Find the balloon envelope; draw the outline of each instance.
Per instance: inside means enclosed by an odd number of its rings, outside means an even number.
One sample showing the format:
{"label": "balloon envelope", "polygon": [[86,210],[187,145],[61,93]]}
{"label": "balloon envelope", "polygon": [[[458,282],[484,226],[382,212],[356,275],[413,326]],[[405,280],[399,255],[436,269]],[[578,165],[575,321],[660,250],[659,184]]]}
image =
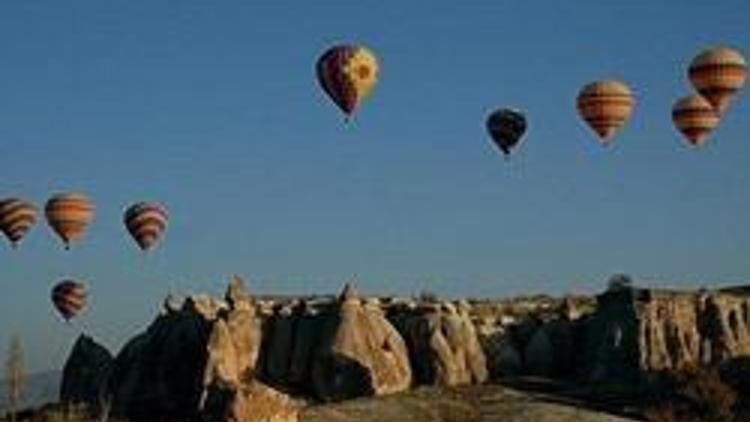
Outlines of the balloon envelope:
{"label": "balloon envelope", "polygon": [[11,243],[14,248],[18,243],[23,238],[36,222],[37,214],[37,210],[35,206],[29,202],[18,198],[8,198],[0,200],[0,228]]}
{"label": "balloon envelope", "polygon": [[721,115],[725,112],[734,96],[744,85],[747,75],[747,64],[742,54],[738,51],[729,47],[721,46],[704,50],[693,59],[688,70],[688,77],[695,88]]}
{"label": "balloon envelope", "polygon": [[129,207],[126,211],[123,218],[125,226],[140,248],[145,251],[151,248],[160,238],[166,229],[168,221],[168,214],[166,209],[163,205],[152,202],[139,202]]}
{"label": "balloon envelope", "polygon": [[93,219],[95,207],[91,201],[84,195],[80,193],[64,193],[53,196],[47,203],[45,209],[46,217],[49,225],[61,239],[68,249],[71,242],[80,238],[89,224]]}
{"label": "balloon envelope", "polygon": [[583,87],[577,96],[577,108],[580,115],[598,135],[602,144],[608,144],[617,132],[624,124],[632,113],[634,106],[634,99],[630,88],[622,82],[613,80],[605,80],[590,83]]}
{"label": "balloon envelope", "polygon": [[66,321],[76,316],[86,307],[88,294],[85,285],[74,280],[66,279],[56,284],[51,291],[51,299],[54,306]]}
{"label": "balloon envelope", "polygon": [[684,136],[689,144],[693,146],[701,146],[705,144],[711,131],[717,126],[720,120],[719,114],[709,101],[699,94],[693,94],[678,99],[673,106],[672,113],[672,118],[676,127]]}
{"label": "balloon envelope", "polygon": [[377,59],[373,53],[362,45],[337,45],[327,50],[317,61],[316,70],[318,81],[322,88],[338,107],[348,116],[354,112],[364,98],[368,96],[378,79],[379,66]]}
{"label": "balloon envelope", "polygon": [[527,128],[527,121],[525,115],[520,111],[514,109],[502,108],[491,113],[488,117],[486,123],[487,129],[496,146],[507,156],[511,151],[519,143]]}

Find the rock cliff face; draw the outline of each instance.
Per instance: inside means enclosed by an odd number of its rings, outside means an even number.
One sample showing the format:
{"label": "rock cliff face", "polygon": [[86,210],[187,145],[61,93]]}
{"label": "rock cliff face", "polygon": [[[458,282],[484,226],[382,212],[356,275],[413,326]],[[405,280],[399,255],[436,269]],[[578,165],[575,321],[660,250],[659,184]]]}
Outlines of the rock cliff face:
{"label": "rock cliff face", "polygon": [[203,392],[203,378],[208,359],[207,343],[211,334],[212,322],[206,315],[208,303],[202,303],[189,299],[180,311],[170,311],[158,317],[146,331],[128,342],[116,358],[109,382],[109,394],[112,399],[112,410],[115,415],[131,420],[146,420],[156,414],[172,420],[190,419],[196,414]]}
{"label": "rock cliff face", "polygon": [[422,384],[451,386],[481,383],[486,382],[488,375],[485,355],[480,344],[474,325],[466,308],[459,310],[452,304],[426,304],[412,310],[402,309],[391,313],[391,317],[408,344],[412,363],[418,383]]}
{"label": "rock cliff face", "polygon": [[[675,370],[691,364],[715,364],[750,356],[750,295],[747,290],[684,292],[638,289],[621,282],[594,299],[578,297],[559,300],[543,297],[497,301],[425,301],[360,297],[353,286],[346,286],[340,297],[252,299],[239,279],[232,279],[223,300],[194,295],[182,301],[167,298],[163,311],[146,331],[131,339],[115,358],[85,335],[77,341],[66,366],[61,391],[62,399],[100,405],[104,397],[112,407],[113,415],[131,420],[166,419],[260,421],[292,421],[297,419],[298,408],[284,392],[308,399],[327,401],[400,392],[418,384],[445,386],[473,384],[520,375],[593,382],[641,382],[648,373]],[[736,365],[726,371],[741,374]]]}
{"label": "rock cliff face", "polygon": [[412,374],[405,342],[386,318],[381,309],[373,304],[363,303],[353,286],[347,284],[340,297],[335,315],[322,325],[320,340],[315,350],[312,362],[311,373],[312,384],[318,397],[324,400],[337,400],[368,395],[382,395],[406,390],[411,386]]}
{"label": "rock cliff face", "polygon": [[[252,301],[239,279],[232,279],[224,301],[202,296],[189,297],[181,303],[171,298],[165,302],[164,311],[147,330],[130,341],[117,356],[108,380],[108,388],[105,393],[110,398],[113,415],[130,420],[191,420],[296,421],[296,408],[286,396],[260,384],[254,378],[261,343],[262,321],[256,314]],[[258,412],[248,411],[253,406],[259,408]]]}
{"label": "rock cliff face", "polygon": [[716,291],[680,292],[627,288],[608,291],[598,297],[598,307],[588,324],[587,375],[591,380],[625,376],[636,376],[640,373],[679,369],[692,364],[718,364],[728,359],[750,355],[750,296],[742,294]]}
{"label": "rock cliff face", "polygon": [[105,398],[100,395],[107,382],[114,358],[108,350],[94,341],[91,337],[83,334],[78,338],[64,367],[62,382],[60,389],[60,400],[67,402],[84,402],[96,406],[102,405],[101,401]]}

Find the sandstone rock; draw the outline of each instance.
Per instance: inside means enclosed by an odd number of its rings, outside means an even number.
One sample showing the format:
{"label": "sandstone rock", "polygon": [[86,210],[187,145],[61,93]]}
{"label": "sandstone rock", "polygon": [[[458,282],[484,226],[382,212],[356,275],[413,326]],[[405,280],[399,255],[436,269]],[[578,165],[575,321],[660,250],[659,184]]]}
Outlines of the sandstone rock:
{"label": "sandstone rock", "polygon": [[509,332],[497,328],[494,332],[487,331],[479,335],[480,342],[483,351],[486,357],[487,367],[490,378],[496,380],[505,377],[517,376],[523,374],[523,368],[522,355],[517,349]]}
{"label": "sandstone rock", "polygon": [[239,354],[235,347],[230,331],[226,323],[222,320],[218,320],[213,325],[207,346],[208,356],[204,373],[204,378],[203,385],[207,386],[216,383],[221,383],[231,385],[238,385],[242,379],[242,372],[240,368],[239,358]]}
{"label": "sandstone rock", "polygon": [[117,357],[108,383],[111,395],[114,415],[132,420],[144,420],[163,419],[178,420],[195,418],[205,401],[208,388],[213,385],[238,386],[254,375],[262,338],[261,322],[255,315],[255,311],[241,281],[237,277],[231,281],[226,294],[226,302],[203,296],[189,296],[179,311],[173,309],[160,315],[145,332],[129,342]]}
{"label": "sandstone rock", "polygon": [[213,387],[205,409],[201,412],[203,420],[210,421],[233,422],[297,422],[299,414],[298,406],[286,395],[275,390],[257,381],[251,381],[234,387],[220,386]]}
{"label": "sandstone rock", "polygon": [[598,306],[588,325],[586,366],[588,378],[620,378],[626,373],[636,380],[643,372],[679,369],[694,364],[718,364],[730,358],[750,355],[750,297],[743,294],[716,291],[684,292],[639,289],[626,286],[618,286],[597,297]]}
{"label": "sandstone rock", "polygon": [[323,400],[338,400],[366,395],[378,395],[387,394],[407,389],[411,384],[412,377],[406,345],[396,329],[391,325],[380,310],[363,306],[353,286],[348,284],[340,296],[340,303],[332,318],[326,318],[321,334],[321,342],[315,351],[311,370],[312,382],[317,396]]}
{"label": "sandstone rock", "polygon": [[287,377],[289,382],[300,389],[310,385],[311,373],[311,367],[314,354],[320,340],[320,335],[324,326],[325,316],[320,314],[317,310],[308,307],[305,302],[301,302],[295,310],[294,314],[296,319],[293,347],[291,355]]}
{"label": "sandstone rock", "polygon": [[255,309],[252,305],[252,300],[246,289],[244,282],[235,275],[230,282],[225,297],[230,309],[227,313],[220,315],[226,323],[226,327],[237,362],[236,363],[239,378],[243,379],[252,375],[256,369],[262,344],[263,322],[260,317],[256,315]]}
{"label": "sandstone rock", "polygon": [[212,320],[216,319],[220,311],[225,311],[228,309],[228,305],[224,302],[203,294],[188,296],[185,300],[182,310],[190,311],[195,313],[207,320]]}
{"label": "sandstone rock", "polygon": [[184,420],[192,418],[197,411],[203,390],[203,378],[208,352],[206,347],[212,323],[190,309],[177,314],[159,316],[146,332],[132,339],[117,356],[109,382],[112,399],[113,415],[131,420],[151,420],[155,419]]}
{"label": "sandstone rock", "polygon": [[526,345],[524,351],[524,355],[525,371],[532,375],[546,377],[551,377],[555,369],[555,351],[552,342],[548,333],[543,327],[539,327]]}
{"label": "sandstone rock", "polygon": [[346,283],[340,294],[338,298],[339,302],[358,301],[360,297],[359,293],[353,283]]}
{"label": "sandstone rock", "polygon": [[263,358],[264,376],[268,378],[273,384],[285,384],[286,382],[294,346],[296,319],[294,316],[291,308],[286,307],[278,310],[269,320],[264,335],[265,340],[263,348]]}
{"label": "sandstone rock", "polygon": [[574,359],[576,352],[573,323],[565,318],[545,322],[540,325],[524,349],[524,373],[549,378],[566,378],[572,373],[575,363]]}
{"label": "sandstone rock", "polygon": [[106,382],[114,359],[110,352],[104,347],[85,334],[81,334],[76,341],[71,353],[64,366],[62,381],[60,389],[60,400],[64,402],[83,403],[96,407],[105,404],[101,401],[106,400]]}
{"label": "sandstone rock", "polygon": [[382,309],[382,304],[381,302],[378,298],[374,297],[370,297],[372,298],[367,298],[363,301],[365,306],[376,309]]}
{"label": "sandstone rock", "polygon": [[425,305],[413,311],[392,316],[394,322],[406,340],[416,380],[423,384],[458,385],[484,382],[488,377],[486,359],[473,325],[468,315],[458,312],[452,304]]}
{"label": "sandstone rock", "polygon": [[318,310],[306,300],[302,300],[291,306],[286,306],[278,310],[276,314],[270,319],[264,332],[264,341],[262,357],[263,378],[272,385],[281,388],[303,394],[313,394],[311,379],[311,367],[314,353],[321,342],[323,328],[328,320],[335,318],[335,313]]}
{"label": "sandstone rock", "polygon": [[174,294],[170,293],[164,300],[162,306],[162,310],[163,314],[170,314],[175,313],[180,311],[184,305],[185,299]]}
{"label": "sandstone rock", "polygon": [[455,305],[458,311],[468,314],[472,312],[473,308],[471,304],[468,300],[464,299],[461,299],[457,301]]}
{"label": "sandstone rock", "polygon": [[236,310],[246,310],[248,311],[252,309],[252,300],[248,292],[244,281],[240,277],[235,275],[230,279],[225,296],[225,300],[231,309]]}

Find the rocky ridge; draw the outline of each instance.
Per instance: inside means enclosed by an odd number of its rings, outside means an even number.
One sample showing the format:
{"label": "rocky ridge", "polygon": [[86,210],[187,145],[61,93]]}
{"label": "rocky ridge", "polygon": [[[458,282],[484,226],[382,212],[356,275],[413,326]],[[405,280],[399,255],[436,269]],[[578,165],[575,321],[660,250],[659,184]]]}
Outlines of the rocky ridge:
{"label": "rocky ridge", "polygon": [[453,387],[480,384],[525,375],[580,382],[627,381],[638,384],[654,372],[677,369],[688,364],[717,364],[725,360],[750,355],[750,297],[741,290],[686,292],[658,291],[617,284],[596,298],[574,297],[559,299],[544,297],[498,301],[448,301],[362,297],[353,285],[346,285],[339,297],[252,299],[239,278],[232,279],[223,300],[204,296],[165,300],[164,309],[147,330],[130,341],[113,360],[90,338],[79,339],[65,367],[64,399],[100,403],[104,397],[115,415],[137,421],[151,418],[256,421],[297,421],[302,403],[331,401],[404,392],[420,385]]}

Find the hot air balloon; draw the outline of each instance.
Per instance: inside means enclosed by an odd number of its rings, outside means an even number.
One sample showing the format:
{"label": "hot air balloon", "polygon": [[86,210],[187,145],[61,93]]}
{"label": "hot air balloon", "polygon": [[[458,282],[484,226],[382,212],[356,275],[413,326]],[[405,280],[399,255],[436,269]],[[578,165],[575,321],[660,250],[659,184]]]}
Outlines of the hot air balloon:
{"label": "hot air balloon", "polygon": [[151,248],[159,239],[167,227],[168,219],[168,214],[166,208],[158,203],[148,202],[138,202],[127,209],[124,215],[124,223],[127,229],[141,249],[145,251]]}
{"label": "hot air balloon", "polygon": [[527,128],[527,121],[525,115],[520,111],[514,109],[504,108],[492,112],[488,117],[486,123],[487,129],[494,142],[507,158],[512,150],[520,141]]}
{"label": "hot air balloon", "polygon": [[747,78],[747,63],[740,52],[731,48],[722,46],[708,49],[703,51],[693,59],[689,67],[688,76],[695,89],[710,102],[720,115],[725,112],[736,92],[740,90]]}
{"label": "hot air balloon", "polygon": [[64,242],[66,249],[70,249],[70,244],[82,236],[85,230],[93,218],[95,208],[92,202],[84,195],[80,193],[62,193],[54,196],[48,200],[45,209],[46,218],[50,226]]}
{"label": "hot air balloon", "polygon": [[18,198],[7,198],[0,200],[0,228],[11,243],[14,248],[17,247],[18,242],[22,239],[35,223],[36,221],[37,210],[35,206],[29,202]]}
{"label": "hot air balloon", "polygon": [[375,55],[368,49],[360,45],[337,45],[327,50],[318,60],[316,66],[317,78],[322,88],[333,101],[344,113],[348,117],[352,115],[361,102],[371,91],[378,79],[379,66]]}
{"label": "hot air balloon", "polygon": [[618,130],[631,115],[634,107],[634,99],[628,86],[619,81],[611,80],[589,82],[579,93],[577,99],[577,108],[580,115],[599,136],[602,144],[607,145]]}
{"label": "hot air balloon", "polygon": [[62,317],[67,321],[79,314],[85,307],[87,303],[87,293],[85,285],[74,280],[66,279],[56,284],[53,288],[51,294],[51,299],[53,304]]}
{"label": "hot air balloon", "polygon": [[699,94],[694,94],[681,98],[675,102],[672,111],[672,116],[674,123],[677,128],[685,137],[690,145],[695,146],[700,146],[704,145],[711,131],[718,125],[720,118],[716,110],[709,101]]}

